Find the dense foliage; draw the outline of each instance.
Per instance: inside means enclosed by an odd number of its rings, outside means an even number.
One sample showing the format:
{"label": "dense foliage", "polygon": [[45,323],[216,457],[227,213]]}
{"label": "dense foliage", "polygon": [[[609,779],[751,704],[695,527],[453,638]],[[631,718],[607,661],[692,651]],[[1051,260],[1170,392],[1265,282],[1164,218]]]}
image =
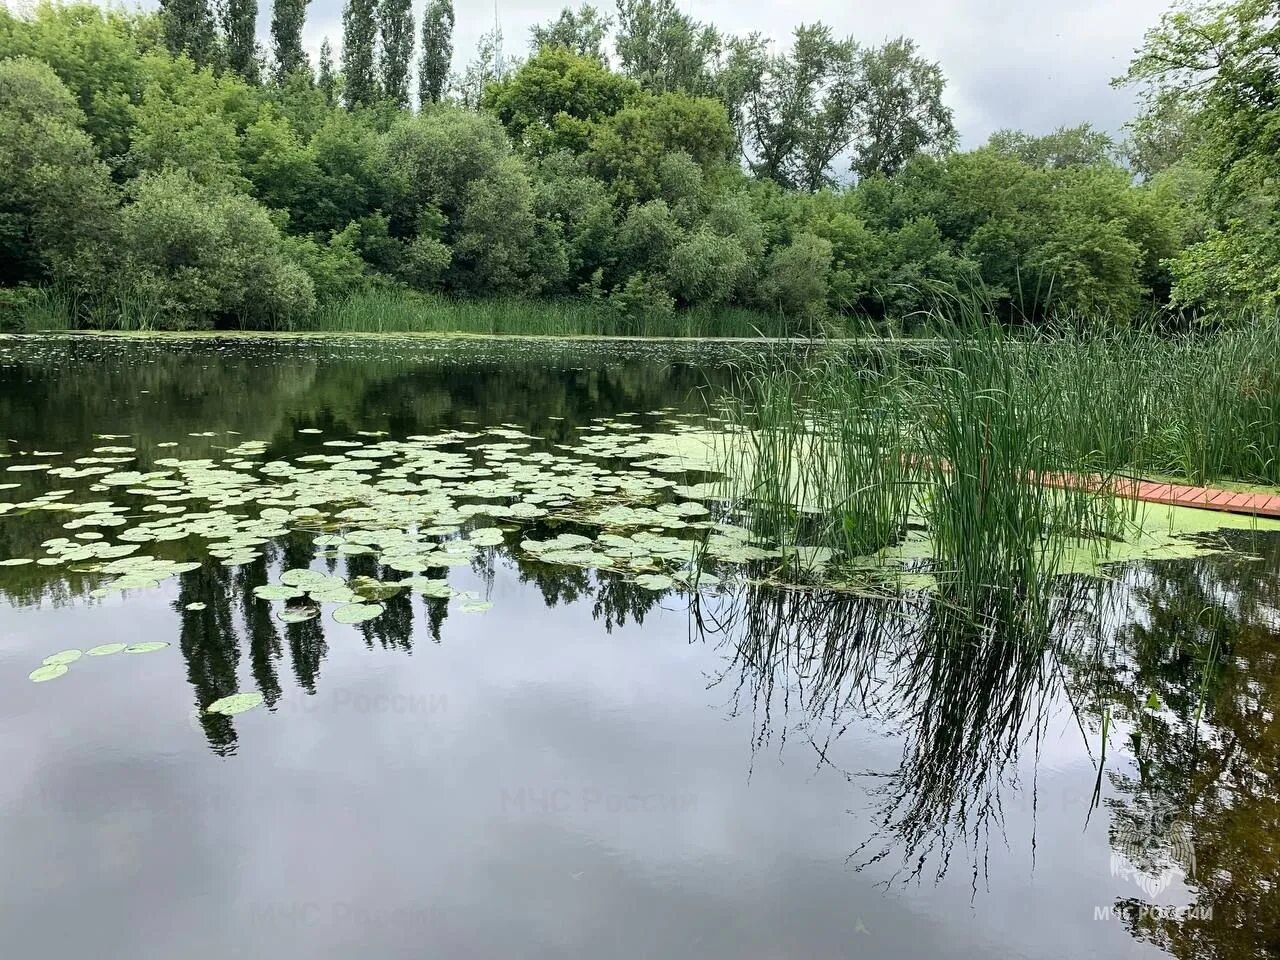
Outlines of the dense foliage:
{"label": "dense foliage", "polygon": [[1087,316],[1122,322],[1157,311],[1187,316],[1275,306],[1280,285],[1280,226],[1274,204],[1278,77],[1275,0],[1243,0],[1225,8],[1172,14],[1155,29],[1127,79],[1146,84],[1149,106],[1122,150],[1087,124],[1041,136],[1003,130],[980,149],[958,152],[942,71],[904,37],[869,48],[820,24],[800,26],[785,50],[756,36],[728,37],[680,12],[672,0],[620,0],[616,19],[584,6],[535,29],[527,60],[503,60],[500,35],[489,35],[464,75],[449,77],[453,4],[432,0],[422,17],[420,54],[411,5],[347,0],[341,70],[326,39],[314,75],[300,41],[307,0],[277,0],[271,15],[271,44],[254,39],[255,0],[224,4],[215,18],[206,0],[165,0],[158,15],[47,2],[25,17],[0,10],[0,285],[0,323],[38,293],[56,298],[80,323],[174,327],[306,325],[317,306],[387,287],[457,296],[582,297],[650,328],[679,309],[736,307],[784,315],[793,330],[840,326],[846,317],[909,326],[940,285],[976,290],[1013,320]]}

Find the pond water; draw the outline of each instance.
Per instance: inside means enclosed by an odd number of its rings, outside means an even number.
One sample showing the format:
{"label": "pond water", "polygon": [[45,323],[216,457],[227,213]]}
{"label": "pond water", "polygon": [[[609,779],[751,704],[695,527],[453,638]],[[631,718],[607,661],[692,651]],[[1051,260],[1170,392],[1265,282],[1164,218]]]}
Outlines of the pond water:
{"label": "pond water", "polygon": [[[962,630],[928,595],[870,596],[779,589],[732,573],[747,541],[695,486],[707,477],[677,455],[716,424],[707,417],[747,346],[459,340],[7,338],[0,347],[0,856],[0,957],[219,957],[1223,957],[1280,956],[1280,537],[1239,529],[1215,535],[1220,555],[1130,564],[1070,585],[1050,641]],[[679,548],[701,541],[711,557],[691,562]]]}

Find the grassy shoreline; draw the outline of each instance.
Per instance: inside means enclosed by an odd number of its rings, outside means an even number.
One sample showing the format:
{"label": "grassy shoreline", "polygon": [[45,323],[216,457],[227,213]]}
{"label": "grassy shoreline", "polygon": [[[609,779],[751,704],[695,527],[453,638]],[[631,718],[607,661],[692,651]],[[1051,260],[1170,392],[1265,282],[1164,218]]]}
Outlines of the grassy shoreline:
{"label": "grassy shoreline", "polygon": [[165,311],[152,305],[120,304],[110,311],[77,303],[51,289],[33,290],[25,299],[25,309],[0,317],[0,332],[26,333],[85,332],[219,334],[236,332],[365,334],[370,333],[578,337],[764,339],[824,337],[848,332],[843,324],[825,323],[734,307],[696,307],[666,313],[626,314],[607,302],[583,298],[541,300],[510,297],[466,299],[394,288],[373,288],[321,306],[303,321],[268,328],[248,327],[229,317],[214,327],[178,328],[165,323]]}

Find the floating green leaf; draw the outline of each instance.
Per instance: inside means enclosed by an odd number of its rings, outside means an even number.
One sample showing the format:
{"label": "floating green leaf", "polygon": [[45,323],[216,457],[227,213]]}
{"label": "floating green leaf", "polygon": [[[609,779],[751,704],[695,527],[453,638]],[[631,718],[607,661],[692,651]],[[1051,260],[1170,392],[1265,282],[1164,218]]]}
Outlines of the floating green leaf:
{"label": "floating green leaf", "polygon": [[648,590],[657,591],[662,591],[670,589],[674,584],[673,579],[669,576],[658,574],[643,574],[636,577],[635,581],[636,585]]}
{"label": "floating green leaf", "polygon": [[263,703],[265,698],[259,691],[252,691],[233,694],[216,700],[206,708],[206,713],[216,713],[228,716],[233,716],[247,711]]}
{"label": "floating green leaf", "polygon": [[33,682],[43,682],[57,678],[63,675],[67,672],[68,668],[65,663],[55,663],[42,666],[33,671],[29,675],[29,679]]}
{"label": "floating green leaf", "polygon": [[79,659],[83,655],[83,651],[76,649],[68,649],[53,654],[46,657],[41,661],[43,665],[69,664]]}
{"label": "floating green leaf", "polygon": [[351,603],[337,607],[333,612],[332,617],[336,622],[344,624],[354,624],[370,620],[382,614],[384,609],[380,604]]}
{"label": "floating green leaf", "polygon": [[280,601],[300,598],[304,595],[304,591],[296,587],[285,585],[260,585],[253,589],[254,595],[260,599],[271,601]]}
{"label": "floating green leaf", "polygon": [[287,623],[299,623],[308,621],[316,618],[319,614],[319,608],[310,606],[297,606],[293,607],[288,607],[278,612],[277,616],[280,621]]}
{"label": "floating green leaf", "polygon": [[93,647],[85,651],[86,656],[106,656],[120,653],[126,649],[126,643],[109,643]]}
{"label": "floating green leaf", "polygon": [[124,648],[124,652],[137,654],[157,651],[165,648],[171,645],[167,642],[161,641],[146,641],[128,645]]}

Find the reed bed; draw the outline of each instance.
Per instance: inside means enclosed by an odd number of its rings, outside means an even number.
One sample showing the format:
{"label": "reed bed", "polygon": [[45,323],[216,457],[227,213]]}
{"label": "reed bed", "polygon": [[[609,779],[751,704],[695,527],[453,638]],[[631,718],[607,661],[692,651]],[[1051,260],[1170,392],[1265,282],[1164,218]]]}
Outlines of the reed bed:
{"label": "reed bed", "polygon": [[997,325],[970,321],[922,350],[831,351],[817,360],[775,356],[743,370],[727,408],[737,439],[730,449],[735,497],[754,532],[775,542],[817,544],[848,565],[903,541],[914,527],[926,535],[938,593],[971,612],[1013,602],[1034,620],[1071,542],[1084,537],[1104,547],[1136,517],[1136,504],[1115,496],[1117,485],[1132,476],[1160,473],[1201,485],[1219,480],[1278,485],[1280,476],[1280,325],[1255,325],[1239,330],[1170,339],[1135,330],[1099,335],[1015,336]]}
{"label": "reed bed", "polygon": [[622,314],[607,303],[586,299],[537,300],[503,297],[466,300],[437,295],[414,294],[394,289],[373,289],[321,307],[298,329],[346,333],[458,333],[504,335],[677,337],[686,338],[739,337],[786,337],[787,325],[781,316],[733,308],[691,309],[664,316],[633,317]]}

